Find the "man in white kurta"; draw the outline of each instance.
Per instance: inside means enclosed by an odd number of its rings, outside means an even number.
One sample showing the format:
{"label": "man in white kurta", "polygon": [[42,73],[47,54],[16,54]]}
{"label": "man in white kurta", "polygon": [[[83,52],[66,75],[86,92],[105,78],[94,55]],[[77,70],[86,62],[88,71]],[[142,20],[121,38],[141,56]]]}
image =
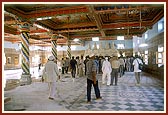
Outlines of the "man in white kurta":
{"label": "man in white kurta", "polygon": [[108,57],[105,57],[105,61],[103,62],[102,69],[103,74],[102,75],[102,84],[105,84],[106,82],[106,78],[107,80],[107,85],[110,85],[111,83],[111,73],[112,71],[110,62],[108,61]]}
{"label": "man in white kurta", "polygon": [[133,62],[134,68],[135,77],[137,82],[137,85],[140,85],[140,76],[141,70],[139,68],[139,63],[143,64],[141,59],[138,58],[138,55],[135,55],[135,58]]}
{"label": "man in white kurta", "polygon": [[45,65],[44,71],[42,72],[45,72],[47,77],[46,78],[45,82],[47,82],[49,86],[49,99],[54,100],[54,97],[56,93],[56,81],[60,78],[60,74],[56,63],[54,62],[55,58],[52,56],[51,55],[48,59],[48,61]]}

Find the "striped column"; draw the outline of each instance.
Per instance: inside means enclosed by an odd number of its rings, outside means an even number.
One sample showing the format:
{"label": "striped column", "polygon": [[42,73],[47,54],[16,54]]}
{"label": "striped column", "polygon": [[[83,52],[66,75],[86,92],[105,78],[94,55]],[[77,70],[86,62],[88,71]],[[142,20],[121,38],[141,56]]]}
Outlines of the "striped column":
{"label": "striped column", "polygon": [[53,34],[51,38],[52,49],[51,53],[52,51],[52,55],[56,58],[54,59],[57,59],[57,42],[58,36],[55,34]]}
{"label": "striped column", "polygon": [[31,80],[30,69],[29,54],[29,37],[30,39],[29,33],[30,29],[29,31],[29,24],[25,22],[20,24],[21,40],[21,52],[22,56],[21,67],[23,71],[21,76],[20,85],[26,85],[31,84]]}
{"label": "striped column", "polygon": [[28,75],[30,74],[30,69],[29,54],[29,28],[27,23],[23,23],[25,24],[21,25],[21,31],[20,29],[21,33],[21,47],[22,61],[21,68],[22,66],[23,73],[21,74]]}
{"label": "striped column", "polygon": [[67,49],[67,55],[69,58],[70,60],[71,58],[71,43],[68,39],[67,44],[68,48]]}

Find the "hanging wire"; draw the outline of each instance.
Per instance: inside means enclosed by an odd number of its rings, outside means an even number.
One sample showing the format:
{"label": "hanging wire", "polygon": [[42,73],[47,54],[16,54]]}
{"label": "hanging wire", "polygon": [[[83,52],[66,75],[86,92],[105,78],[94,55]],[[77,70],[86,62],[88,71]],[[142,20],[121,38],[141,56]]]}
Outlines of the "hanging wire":
{"label": "hanging wire", "polygon": [[68,41],[69,39],[69,24],[70,16],[68,16]]}
{"label": "hanging wire", "polygon": [[140,30],[141,28],[142,25],[141,24],[142,20],[141,17],[142,19],[141,14],[141,6],[140,9]]}
{"label": "hanging wire", "polygon": [[[129,37],[129,29],[130,29],[128,25],[127,30],[127,37]],[[128,13],[128,9],[127,12],[127,22],[129,23]]]}

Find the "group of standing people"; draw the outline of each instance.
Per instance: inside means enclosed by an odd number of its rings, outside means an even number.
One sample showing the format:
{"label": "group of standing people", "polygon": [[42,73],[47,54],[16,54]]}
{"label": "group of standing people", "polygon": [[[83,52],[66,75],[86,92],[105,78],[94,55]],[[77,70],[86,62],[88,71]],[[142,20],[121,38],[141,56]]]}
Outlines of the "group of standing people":
{"label": "group of standing people", "polygon": [[67,56],[65,60],[64,59],[63,57],[61,61],[62,74],[68,73],[69,66],[70,62],[70,60]]}
{"label": "group of standing people", "polygon": [[105,83],[109,86],[109,85],[113,85],[113,82],[116,86],[118,82],[118,73],[121,78],[124,75],[125,71],[131,71],[131,69],[135,72],[135,76],[137,84],[138,85],[140,85],[140,72],[143,71],[139,69],[139,63],[142,64],[143,64],[143,63],[139,56],[137,55],[135,55],[134,59],[133,57],[124,59],[121,55],[118,60],[118,56],[116,55],[114,55],[114,56],[110,58],[107,56],[105,56],[105,61],[103,62],[102,69],[103,74],[102,75],[102,84],[106,84]]}
{"label": "group of standing people", "polygon": [[102,69],[103,74],[102,75],[102,84],[106,84],[105,83],[109,86],[109,85],[113,85],[114,80],[115,81],[115,85],[117,85],[118,78],[118,74],[120,65],[120,63],[117,56],[115,54],[113,57],[109,59],[107,55],[105,58],[105,61],[103,62]]}
{"label": "group of standing people", "polygon": [[[66,58],[65,62],[62,58],[61,62],[62,70],[62,74],[67,73],[69,68],[71,69],[72,78],[74,78],[78,71],[79,72],[78,75],[83,75],[84,72],[83,71],[84,65],[85,67],[85,74],[87,77],[87,102],[90,103],[91,101],[91,88],[93,84],[93,86],[95,91],[96,99],[101,99],[100,90],[99,90],[97,74],[98,74],[100,70],[99,69],[95,60],[97,58],[93,55],[89,56],[88,55],[84,61],[82,56],[81,59],[77,58],[75,59],[73,55],[71,59]],[[124,72],[123,71],[124,65],[124,61],[120,59],[119,60],[117,55],[114,55],[114,56],[110,58],[107,56],[106,55],[104,60],[102,57],[101,71],[103,72],[102,77],[102,83],[105,84],[105,83],[108,85],[113,85],[114,80],[115,81],[115,85],[117,85],[118,79],[118,74],[119,72],[121,77],[122,76]],[[50,56],[48,59],[48,61],[45,65],[45,67],[43,71],[47,76],[48,77],[46,82],[49,84],[49,99],[53,100],[56,92],[56,82],[60,79],[60,75],[57,64],[55,62],[56,58],[55,60],[54,56]],[[136,55],[134,60],[132,64],[133,64],[134,68],[135,76],[138,86],[140,83],[140,74],[141,70],[138,69],[139,62],[140,63],[142,63],[142,60],[137,57],[139,56]]]}
{"label": "group of standing people", "polygon": [[66,57],[65,61],[64,58],[62,58],[61,63],[62,70],[62,74],[66,74],[65,73],[67,74],[70,69],[71,71],[72,78],[75,78],[77,76],[82,77],[84,74],[83,67],[84,69],[84,63],[83,56],[80,57],[80,59],[78,55],[76,58],[76,60],[74,56],[72,56],[72,59],[68,59],[70,58]]}

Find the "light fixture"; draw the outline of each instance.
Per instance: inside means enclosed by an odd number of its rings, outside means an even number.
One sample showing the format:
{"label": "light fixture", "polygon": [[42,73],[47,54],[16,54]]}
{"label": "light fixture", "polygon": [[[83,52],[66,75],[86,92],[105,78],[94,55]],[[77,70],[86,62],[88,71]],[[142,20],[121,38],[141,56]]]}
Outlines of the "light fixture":
{"label": "light fixture", "polygon": [[140,47],[145,47],[149,45],[147,44],[143,43],[138,46]]}
{"label": "light fixture", "polygon": [[52,17],[45,17],[41,18],[36,18],[37,21],[42,20],[52,19]]}
{"label": "light fixture", "polygon": [[79,40],[80,39],[76,38],[72,41],[78,42]]}
{"label": "light fixture", "polygon": [[124,40],[124,36],[117,36],[117,40]]}
{"label": "light fixture", "polygon": [[92,37],[92,41],[99,41],[99,37]]}

